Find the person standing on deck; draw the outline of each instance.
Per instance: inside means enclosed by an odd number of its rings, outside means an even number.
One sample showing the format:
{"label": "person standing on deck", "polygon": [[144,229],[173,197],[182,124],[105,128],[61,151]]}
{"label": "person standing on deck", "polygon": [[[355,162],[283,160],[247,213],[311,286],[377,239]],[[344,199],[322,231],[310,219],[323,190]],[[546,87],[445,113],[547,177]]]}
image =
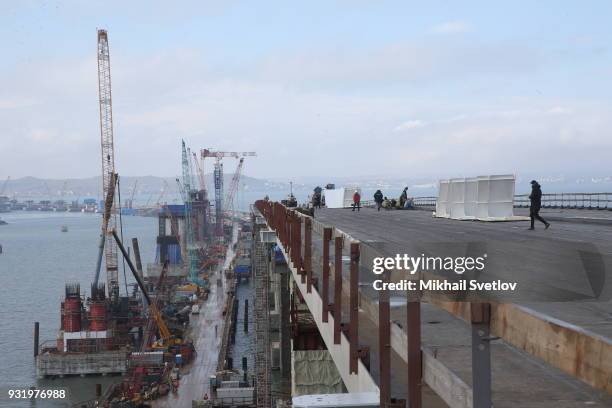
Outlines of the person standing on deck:
{"label": "person standing on deck", "polygon": [[399,199],[399,207],[397,208],[403,209],[408,199],[407,193],[408,187],[405,187]]}
{"label": "person standing on deck", "polygon": [[360,200],[361,198],[359,193],[356,189],[353,196],[353,206],[352,211],[355,211],[356,208],[359,213],[360,209]]}
{"label": "person standing on deck", "polygon": [[550,223],[543,219],[539,214],[541,206],[541,198],[542,194],[541,187],[535,179],[531,181],[532,190],[530,196],[530,213],[531,225],[529,230],[534,230],[534,223],[536,218],[545,225],[545,229],[548,229],[550,227]]}
{"label": "person standing on deck", "polygon": [[376,204],[377,208],[377,209],[379,212],[383,202],[383,194],[379,188],[375,193],[374,196],[374,200]]}

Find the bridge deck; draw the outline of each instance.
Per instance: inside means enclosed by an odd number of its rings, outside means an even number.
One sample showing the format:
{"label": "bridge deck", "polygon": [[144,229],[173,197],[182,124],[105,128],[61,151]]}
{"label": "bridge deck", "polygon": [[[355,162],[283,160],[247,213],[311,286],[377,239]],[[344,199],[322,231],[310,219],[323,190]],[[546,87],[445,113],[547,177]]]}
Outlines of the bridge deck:
{"label": "bridge deck", "polygon": [[[431,213],[424,211],[376,211],[369,208],[359,211],[322,209],[316,213],[315,219],[329,226],[333,226],[375,248],[385,255],[392,256],[397,253],[420,254],[422,250],[432,249],[431,243],[442,243],[445,250],[454,248],[449,243],[481,243],[479,250],[486,249],[490,258],[497,257],[495,272],[501,279],[515,279],[517,274],[517,258],[531,267],[518,268],[524,283],[535,271],[542,276],[535,276],[538,291],[547,289],[547,279],[557,282],[553,288],[566,290],[575,297],[574,301],[523,304],[547,317],[554,317],[577,326],[576,330],[586,330],[596,333],[609,343],[612,336],[611,302],[582,301],[570,290],[577,285],[584,285],[584,276],[573,280],[570,267],[563,268],[563,261],[573,267],[582,266],[574,254],[567,254],[568,250],[587,250],[600,252],[606,263],[610,262],[612,229],[604,225],[556,222],[550,230],[527,231],[528,222],[498,223],[466,222],[432,218]],[[612,399],[600,391],[499,339],[492,346],[494,400],[496,406],[553,407],[571,407],[584,404],[597,407],[611,406]],[[433,305],[424,304],[422,312],[423,328],[423,347],[427,349],[466,384],[471,384],[471,349],[469,325],[454,315]],[[376,278],[369,265],[360,265],[361,293],[375,303],[378,295],[367,283]],[[396,301],[400,306],[392,308],[392,320],[405,327],[405,307],[401,307],[402,297],[399,293]],[[371,323],[366,322],[365,313],[360,313],[360,325],[369,329],[364,337],[371,337]],[[321,243],[315,239],[313,243],[316,248]],[[578,294],[589,292],[582,287]],[[397,393],[399,384],[394,384],[393,388]],[[376,363],[371,373],[376,376]],[[378,350],[373,343],[373,354]],[[348,311],[347,303],[342,310]],[[569,299],[568,292],[562,292]]]}
{"label": "bridge deck", "polygon": [[[466,251],[466,244],[472,245],[474,254],[487,253],[487,272],[491,278],[520,282],[516,295],[501,295],[501,301],[510,300],[606,337],[612,339],[612,303],[610,299],[612,275],[608,270],[612,264],[612,228],[607,225],[573,222],[557,222],[548,230],[544,230],[540,224],[535,231],[528,231],[529,222],[481,222],[434,219],[428,211],[376,211],[372,209],[362,209],[359,213],[349,210],[323,209],[315,214],[318,221],[337,227],[353,237],[373,246],[387,256],[406,253],[417,256],[424,252],[456,254]],[[604,272],[603,283],[595,288],[601,290],[600,298],[608,300],[588,301],[593,294],[587,275]],[[591,265],[582,261],[580,253],[599,253],[604,266],[604,270],[588,271]],[[377,278],[367,266],[361,275],[362,282],[370,282]]]}

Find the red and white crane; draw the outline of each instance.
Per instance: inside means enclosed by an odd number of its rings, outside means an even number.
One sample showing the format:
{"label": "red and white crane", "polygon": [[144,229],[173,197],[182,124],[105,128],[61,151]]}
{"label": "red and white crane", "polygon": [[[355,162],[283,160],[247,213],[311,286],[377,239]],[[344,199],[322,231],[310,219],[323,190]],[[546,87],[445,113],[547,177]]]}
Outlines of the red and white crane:
{"label": "red and white crane", "polygon": [[[113,128],[112,107],[110,55],[107,30],[99,29],[97,35],[97,52],[100,122],[100,132],[102,159],[102,179],[103,197],[107,197],[108,193],[111,188],[112,176],[115,172]],[[107,287],[109,295],[118,295],[119,290],[118,271],[118,249],[111,232],[116,228],[117,223],[116,210],[116,200],[113,200],[107,227],[102,233],[106,234],[105,253],[105,260],[107,276]]]}

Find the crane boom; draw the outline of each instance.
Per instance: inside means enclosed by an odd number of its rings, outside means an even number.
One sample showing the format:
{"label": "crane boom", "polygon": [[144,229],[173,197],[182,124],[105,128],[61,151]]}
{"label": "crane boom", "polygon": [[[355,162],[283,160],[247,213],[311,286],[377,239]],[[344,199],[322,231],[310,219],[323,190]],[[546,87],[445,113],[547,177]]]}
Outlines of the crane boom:
{"label": "crane boom", "polygon": [[232,211],[233,207],[233,200],[238,188],[239,182],[244,161],[244,157],[241,157],[238,166],[235,173],[233,177],[225,200],[226,204],[226,211]]}
{"label": "crane boom", "polygon": [[202,166],[201,166],[196,153],[194,151],[193,153],[193,157],[194,161],[196,164],[196,168],[198,175],[201,190],[206,191],[205,175],[204,174]]}
{"label": "crane boom", "polygon": [[[106,237],[108,229],[108,225],[111,214],[112,205],[114,201],[115,188],[118,176],[116,173],[111,174],[111,179],[108,192],[105,198],[103,215],[100,238],[99,245],[99,254],[97,259],[95,275],[94,282],[94,286],[97,286],[100,272],[103,253],[105,245]],[[110,240],[107,245],[111,243]]]}
{"label": "crane boom", "polygon": [[[109,45],[108,42],[108,35],[106,30],[98,30],[97,54],[100,121],[101,149],[102,155],[102,181],[103,197],[106,197],[110,188],[112,176],[115,172],[113,129],[112,108],[111,77]],[[110,236],[117,224],[115,212],[115,200],[113,200],[107,230],[107,242],[105,246],[105,257],[107,277],[107,287],[110,295],[118,295],[119,288],[118,277],[118,261],[117,246]]]}

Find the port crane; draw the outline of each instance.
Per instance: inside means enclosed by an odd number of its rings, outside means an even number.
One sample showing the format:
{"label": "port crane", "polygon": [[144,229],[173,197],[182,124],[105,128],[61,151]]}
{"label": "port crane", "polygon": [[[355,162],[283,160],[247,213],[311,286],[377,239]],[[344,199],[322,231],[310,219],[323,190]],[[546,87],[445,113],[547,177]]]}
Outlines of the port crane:
{"label": "port crane", "polygon": [[[110,58],[107,30],[99,29],[97,33],[98,88],[99,94],[100,133],[102,160],[102,182],[103,196],[107,197],[112,184],[112,176],[115,172],[113,126]],[[106,230],[107,238],[105,248],[105,258],[107,277],[107,287],[111,298],[117,298],[119,291],[117,246],[110,236],[117,225],[115,200],[113,200]]]}
{"label": "port crane", "polygon": [[233,152],[213,151],[209,149],[202,149],[200,153],[202,159],[209,158],[215,158],[214,169],[215,203],[215,235],[221,240],[223,236],[223,169],[222,158],[227,157],[232,157],[237,159],[252,156],[256,156],[256,152]]}

